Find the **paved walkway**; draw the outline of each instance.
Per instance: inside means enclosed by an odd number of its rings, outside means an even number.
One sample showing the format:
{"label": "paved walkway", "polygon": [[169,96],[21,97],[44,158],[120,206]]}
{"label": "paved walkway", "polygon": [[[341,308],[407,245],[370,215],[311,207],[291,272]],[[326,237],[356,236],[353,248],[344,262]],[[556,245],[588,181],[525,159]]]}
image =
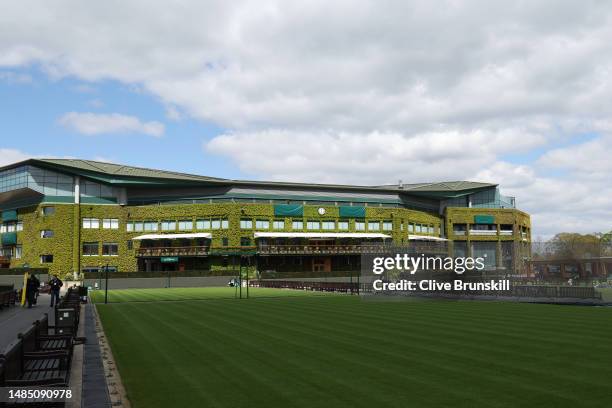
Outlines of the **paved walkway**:
{"label": "paved walkway", "polygon": [[38,298],[37,304],[30,309],[26,307],[22,307],[18,305],[3,308],[0,312],[0,351],[4,351],[7,346],[17,339],[17,334],[26,330],[34,323],[34,321],[43,317],[44,313],[48,313],[49,317],[49,325],[54,325],[54,317],[53,308],[49,307],[50,301],[50,296],[46,294],[40,294]]}
{"label": "paved walkway", "polygon": [[96,332],[96,326],[94,306],[88,303],[85,308],[84,329],[87,342],[84,347],[83,360],[82,395],[81,406],[84,408],[106,408],[111,407],[101,353],[100,346]]}

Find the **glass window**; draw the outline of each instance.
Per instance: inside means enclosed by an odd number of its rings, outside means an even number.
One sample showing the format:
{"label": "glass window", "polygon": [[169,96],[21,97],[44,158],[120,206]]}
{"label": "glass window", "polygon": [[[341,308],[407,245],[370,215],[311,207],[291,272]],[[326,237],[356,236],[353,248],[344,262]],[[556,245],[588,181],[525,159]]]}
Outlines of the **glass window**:
{"label": "glass window", "polygon": [[415,227],[415,231],[418,233],[422,232],[421,231],[421,224],[416,224]]}
{"label": "glass window", "polygon": [[41,233],[41,238],[52,238],[54,236],[54,232],[51,230],[42,230]]}
{"label": "glass window", "polygon": [[3,233],[7,232],[7,224],[2,223],[4,224],[0,225],[0,233]]}
{"label": "glass window", "polygon": [[128,250],[132,250],[133,248],[133,241],[131,240],[127,240],[127,248]]}
{"label": "glass window", "polygon": [[320,225],[319,221],[308,221],[307,224],[307,229],[310,230],[318,230],[320,229]]}
{"label": "glass window", "polygon": [[51,254],[40,255],[40,263],[53,263],[53,255]]}
{"label": "glass window", "polygon": [[210,230],[211,228],[211,224],[210,220],[203,220],[201,219],[196,221],[196,229],[199,230]]}
{"label": "glass window", "polygon": [[126,225],[126,231],[129,232],[133,232],[134,230],[134,223],[132,222],[127,222]]}
{"label": "glass window", "polygon": [[179,230],[184,231],[188,231],[193,229],[193,221],[191,220],[180,220],[179,223]]}
{"label": "glass window", "polygon": [[270,227],[270,222],[267,220],[257,220],[256,223],[256,229],[269,229]]}
{"label": "glass window", "polygon": [[380,229],[380,222],[376,221],[372,221],[368,222],[368,230],[371,231],[379,231]]}
{"label": "glass window", "polygon": [[414,224],[410,223],[408,225],[408,232],[414,232]]}
{"label": "glass window", "polygon": [[278,230],[283,230],[285,225],[284,221],[282,220],[274,220],[273,223],[273,229]]}
{"label": "glass window", "polygon": [[55,214],[55,207],[51,206],[46,206],[42,208],[42,212],[43,216],[49,216]]}
{"label": "glass window", "polygon": [[240,242],[240,246],[250,246],[251,244],[251,239],[247,237],[241,237]]}
{"label": "glass window", "polygon": [[144,224],[144,231],[157,231],[158,229],[158,223],[155,221],[145,221]]}
{"label": "glass window", "polygon": [[18,221],[16,224],[16,228],[15,228],[17,232],[22,231],[23,231],[23,223],[22,221]]}
{"label": "glass window", "polygon": [[99,243],[97,242],[86,242],[84,243],[83,244],[83,248],[82,253],[83,251],[83,256],[98,256]]}
{"label": "glass window", "polygon": [[365,222],[361,221],[355,221],[355,230],[358,231],[365,231]]}
{"label": "glass window", "polygon": [[338,229],[344,231],[349,229],[349,225],[348,221],[339,221],[338,224]]}
{"label": "glass window", "polygon": [[161,230],[164,231],[175,231],[176,229],[176,221],[172,220],[165,220],[161,222]]}
{"label": "glass window", "polygon": [[15,248],[15,259],[21,259],[22,257],[22,247],[21,245],[17,245]]}
{"label": "glass window", "polygon": [[385,231],[389,231],[393,230],[393,225],[392,221],[383,221],[383,230]]}
{"label": "glass window", "polygon": [[222,240],[222,246],[227,247],[229,244],[229,239],[227,237],[223,237]]}
{"label": "glass window", "polygon": [[103,243],[102,248],[102,255],[105,256],[118,256],[118,244],[116,243]]}
{"label": "glass window", "polygon": [[16,230],[16,226],[15,222],[10,222],[6,224],[6,232],[15,232]]}
{"label": "glass window", "polygon": [[119,227],[119,221],[120,220],[112,218],[114,219],[103,219],[103,224],[102,222],[103,228],[104,229],[118,229]]}
{"label": "glass window", "polygon": [[404,231],[404,227],[405,229],[404,224],[402,221],[400,224],[400,230],[403,231]]}
{"label": "glass window", "polygon": [[221,222],[221,229],[229,229],[229,220],[227,219],[222,219]]}
{"label": "glass window", "polygon": [[292,222],[292,229],[295,230],[303,230],[304,227],[303,222],[304,221],[299,220],[295,220],[293,221]]}
{"label": "glass window", "polygon": [[335,230],[335,221],[323,221],[321,225],[323,230]]}
{"label": "glass window", "polygon": [[221,220],[219,219],[213,219],[211,222],[211,227],[213,230],[217,230],[221,228]]}
{"label": "glass window", "polygon": [[143,222],[134,222],[134,231],[137,232],[142,232],[144,227],[143,224]]}
{"label": "glass window", "polygon": [[428,230],[429,234],[434,234],[434,227],[435,226],[431,225],[427,228],[429,228]]}
{"label": "glass window", "polygon": [[240,228],[243,229],[251,229],[253,228],[253,224],[252,220],[248,219],[241,219],[240,222]]}
{"label": "glass window", "polygon": [[98,229],[99,227],[99,219],[95,218],[83,218],[83,229]]}

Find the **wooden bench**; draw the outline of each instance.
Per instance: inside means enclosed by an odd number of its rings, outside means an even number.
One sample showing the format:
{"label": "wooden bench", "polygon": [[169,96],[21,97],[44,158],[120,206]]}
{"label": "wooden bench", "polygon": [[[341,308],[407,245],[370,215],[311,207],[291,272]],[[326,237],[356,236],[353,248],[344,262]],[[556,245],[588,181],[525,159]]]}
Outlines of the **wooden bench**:
{"label": "wooden bench", "polygon": [[68,353],[64,351],[36,352],[25,352],[22,339],[19,339],[7,347],[4,354],[0,354],[0,386],[31,386],[42,385],[67,387],[69,382],[69,370],[70,366]]}
{"label": "wooden bench", "polygon": [[35,345],[38,350],[48,351],[59,350],[69,350],[71,353],[74,344],[72,335],[68,334],[53,334],[49,333],[49,329],[54,329],[54,326],[48,326],[48,316],[46,313],[43,318],[34,322],[33,326],[35,335]]}
{"label": "wooden bench", "polygon": [[0,309],[11,306],[15,305],[17,300],[17,293],[13,288],[12,290],[4,291],[0,293]]}

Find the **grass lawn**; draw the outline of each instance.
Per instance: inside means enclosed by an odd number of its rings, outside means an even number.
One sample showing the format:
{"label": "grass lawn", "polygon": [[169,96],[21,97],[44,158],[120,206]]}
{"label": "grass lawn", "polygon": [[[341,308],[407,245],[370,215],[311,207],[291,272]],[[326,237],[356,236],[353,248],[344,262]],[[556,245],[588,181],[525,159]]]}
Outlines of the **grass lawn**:
{"label": "grass lawn", "polygon": [[[308,407],[612,407],[612,308],[599,308],[490,302],[417,301],[395,302],[369,302],[356,297],[333,296],[263,297],[247,300],[219,299],[176,302],[129,302],[97,306],[133,407]],[[147,300],[151,293],[143,292]]]}
{"label": "grass lawn", "polygon": [[[195,287],[191,288],[170,288],[134,289],[117,289],[109,290],[108,295],[108,301],[112,303],[133,302],[176,301],[213,299],[234,299],[238,296],[238,292],[236,288],[226,287]],[[290,290],[283,290],[268,288],[249,288],[249,297],[254,298],[279,297],[328,296],[335,296],[330,292],[314,292]],[[97,303],[104,303],[105,294],[103,290],[97,290],[90,293],[92,302]],[[246,288],[242,288],[243,297],[246,297]]]}

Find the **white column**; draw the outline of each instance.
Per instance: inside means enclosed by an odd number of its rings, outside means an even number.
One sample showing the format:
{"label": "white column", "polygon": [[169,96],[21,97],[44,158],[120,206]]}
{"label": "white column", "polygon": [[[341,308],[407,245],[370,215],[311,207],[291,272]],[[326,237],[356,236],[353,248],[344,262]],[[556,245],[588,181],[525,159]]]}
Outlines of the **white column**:
{"label": "white column", "polygon": [[80,178],[79,176],[75,176],[74,179],[74,202],[75,204],[79,204],[80,202]]}

